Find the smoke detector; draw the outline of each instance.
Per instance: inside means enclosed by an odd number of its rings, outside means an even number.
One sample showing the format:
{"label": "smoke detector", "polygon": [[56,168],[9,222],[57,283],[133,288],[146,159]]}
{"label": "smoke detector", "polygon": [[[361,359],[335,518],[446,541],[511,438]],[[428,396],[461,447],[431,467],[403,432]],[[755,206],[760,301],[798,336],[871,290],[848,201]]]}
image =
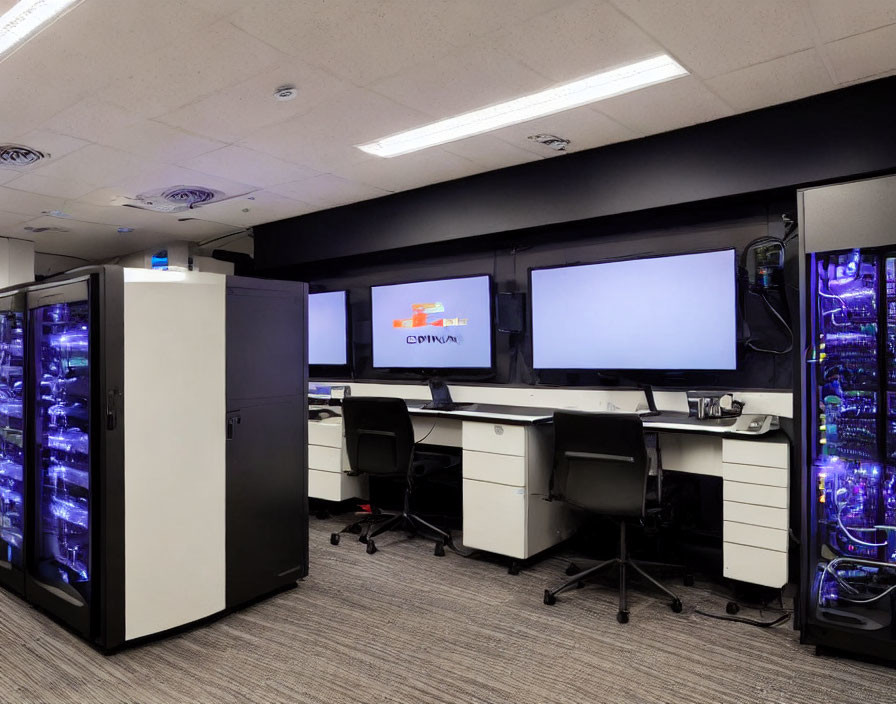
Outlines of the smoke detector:
{"label": "smoke detector", "polygon": [[274,90],[274,98],[278,101],[289,101],[295,99],[297,96],[298,92],[295,86],[291,85],[283,85]]}
{"label": "smoke detector", "polygon": [[571,140],[548,134],[536,134],[528,137],[528,139],[547,146],[556,151],[565,151]]}
{"label": "smoke detector", "polygon": [[0,144],[0,167],[15,169],[21,169],[30,167],[40,160],[50,157],[50,154],[42,152],[24,145],[12,144]]}

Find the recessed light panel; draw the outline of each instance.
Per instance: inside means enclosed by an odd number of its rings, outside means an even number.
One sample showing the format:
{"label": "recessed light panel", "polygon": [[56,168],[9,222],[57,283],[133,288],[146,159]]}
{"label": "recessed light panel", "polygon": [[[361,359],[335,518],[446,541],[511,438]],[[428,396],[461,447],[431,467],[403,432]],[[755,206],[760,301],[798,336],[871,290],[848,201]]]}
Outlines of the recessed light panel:
{"label": "recessed light panel", "polygon": [[83,0],[20,0],[0,17],[0,60],[15,47],[33,34],[47,25],[66,11],[78,4]]}
{"label": "recessed light panel", "polygon": [[603,72],[533,94],[470,112],[407,131],[357,147],[363,151],[382,157],[393,157],[534,119],[538,117],[563,111],[687,75],[688,71],[666,54]]}

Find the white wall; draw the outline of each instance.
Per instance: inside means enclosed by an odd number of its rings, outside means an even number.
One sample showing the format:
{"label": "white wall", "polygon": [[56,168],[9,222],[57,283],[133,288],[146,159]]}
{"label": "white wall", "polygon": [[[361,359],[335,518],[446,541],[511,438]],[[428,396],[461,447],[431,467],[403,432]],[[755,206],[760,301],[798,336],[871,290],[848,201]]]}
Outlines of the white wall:
{"label": "white wall", "polygon": [[34,243],[27,240],[4,238],[0,238],[0,288],[17,284],[33,282],[35,275],[35,260]]}

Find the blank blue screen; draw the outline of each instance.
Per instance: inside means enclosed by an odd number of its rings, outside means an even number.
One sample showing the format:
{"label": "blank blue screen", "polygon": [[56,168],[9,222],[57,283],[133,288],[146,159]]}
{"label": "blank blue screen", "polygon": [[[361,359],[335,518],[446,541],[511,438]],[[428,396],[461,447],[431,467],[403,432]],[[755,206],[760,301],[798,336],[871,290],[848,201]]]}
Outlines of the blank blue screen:
{"label": "blank blue screen", "polygon": [[603,369],[728,370],[736,368],[736,291],[734,249],[712,252],[533,270],[531,274],[533,365],[536,369]]}
{"label": "blank blue screen", "polygon": [[491,368],[491,341],[492,337],[490,283],[488,276],[471,277],[372,287],[372,324],[373,366],[380,368],[436,369],[441,368]]}
{"label": "blank blue screen", "polygon": [[308,363],[314,365],[347,365],[346,293],[342,291],[325,293],[310,294],[308,298],[308,344],[309,356]]}

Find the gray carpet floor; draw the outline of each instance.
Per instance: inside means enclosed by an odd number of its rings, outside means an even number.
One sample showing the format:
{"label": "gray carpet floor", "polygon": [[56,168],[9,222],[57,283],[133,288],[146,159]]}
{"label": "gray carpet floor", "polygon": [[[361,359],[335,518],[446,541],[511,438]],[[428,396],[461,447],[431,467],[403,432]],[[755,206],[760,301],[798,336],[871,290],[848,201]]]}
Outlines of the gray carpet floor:
{"label": "gray carpet floor", "polygon": [[590,585],[562,596],[554,607],[542,605],[542,590],[563,580],[563,555],[555,555],[513,577],[499,562],[433,556],[429,544],[397,533],[378,538],[379,552],[371,556],[349,535],[337,546],[329,545],[329,532],[346,521],[311,519],[311,574],[299,587],[195,630],[106,657],[5,591],[0,592],[0,702],[137,702],[144,704],[179,702],[450,703],[656,702],[673,703],[843,702],[890,703],[896,690],[896,669],[814,655],[814,649],[801,646],[789,623],[771,630],[714,620],[693,613],[695,608],[722,613],[728,596],[722,588],[699,582],[692,588],[677,587],[685,605],[683,614],[673,614],[664,602],[647,591],[632,591],[630,624],[617,625],[614,591],[602,585]]}

